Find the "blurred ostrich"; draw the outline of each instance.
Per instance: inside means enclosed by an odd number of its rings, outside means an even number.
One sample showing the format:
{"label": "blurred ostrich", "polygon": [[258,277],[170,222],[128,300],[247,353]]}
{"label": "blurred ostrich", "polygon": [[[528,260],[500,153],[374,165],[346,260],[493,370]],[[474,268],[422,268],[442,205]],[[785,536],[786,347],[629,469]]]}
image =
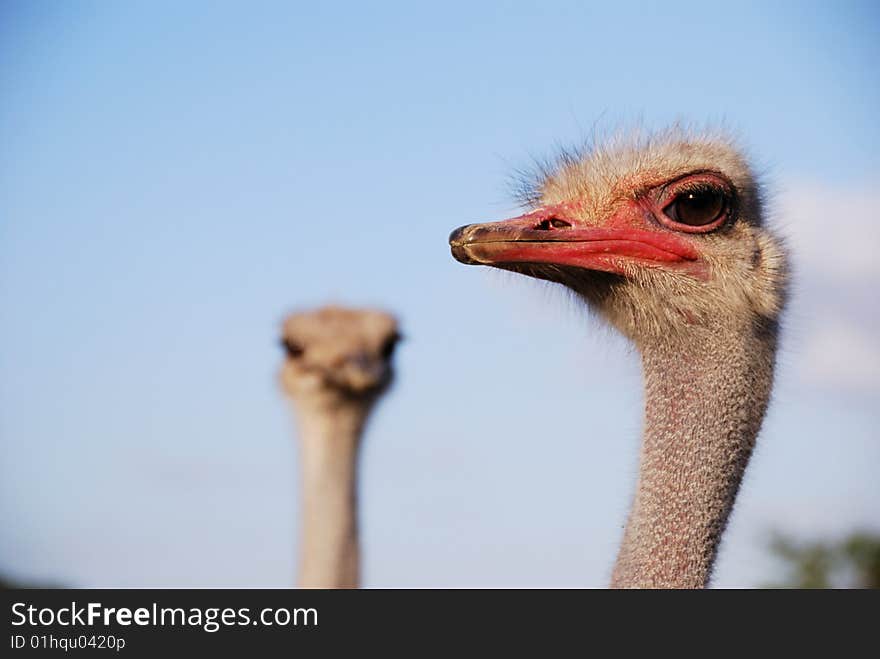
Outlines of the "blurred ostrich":
{"label": "blurred ostrich", "polygon": [[449,236],[453,256],[462,263],[488,265],[563,284],[575,292],[633,342],[641,353],[645,385],[645,412],[639,474],[634,499],[611,580],[612,587],[703,587],[707,584],[720,540],[766,410],[772,384],[779,318],[786,300],[787,260],[783,245],[764,225],[759,187],[746,161],[727,138],[672,129],[654,137],[617,139],[606,145],[562,154],[557,162],[522,184],[522,199],[532,210],[509,221],[463,226]]}
{"label": "blurred ostrich", "polygon": [[360,562],[357,515],[357,462],[360,443],[367,419],[376,402],[388,388],[392,379],[391,358],[398,340],[397,323],[393,317],[381,311],[325,307],[315,311],[293,314],[284,322],[282,343],[287,355],[280,375],[282,388],[292,401],[298,425],[302,484],[302,518],[298,585],[302,587],[353,588],[360,585]]}

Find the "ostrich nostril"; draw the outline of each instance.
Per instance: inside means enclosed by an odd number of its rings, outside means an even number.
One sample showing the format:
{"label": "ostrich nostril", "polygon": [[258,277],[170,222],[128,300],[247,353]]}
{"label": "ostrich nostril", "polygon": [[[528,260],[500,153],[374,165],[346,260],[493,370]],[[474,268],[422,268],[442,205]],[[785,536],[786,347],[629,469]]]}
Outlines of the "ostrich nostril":
{"label": "ostrich nostril", "polygon": [[570,228],[572,223],[556,218],[548,218],[541,221],[535,228],[537,230],[548,230],[566,228]]}

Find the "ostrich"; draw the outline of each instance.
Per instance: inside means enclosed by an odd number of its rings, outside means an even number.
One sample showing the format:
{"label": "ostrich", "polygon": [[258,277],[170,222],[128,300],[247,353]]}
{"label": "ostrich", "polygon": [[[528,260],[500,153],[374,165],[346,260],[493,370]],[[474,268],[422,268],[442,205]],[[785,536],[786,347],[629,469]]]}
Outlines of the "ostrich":
{"label": "ostrich", "polygon": [[520,185],[521,200],[529,211],[510,220],[459,227],[449,237],[452,254],[461,263],[490,266],[565,285],[635,344],[642,358],[645,398],[643,434],[635,493],[611,579],[612,588],[701,588],[707,586],[718,546],[765,412],[772,386],[779,318],[785,304],[788,266],[783,243],[764,226],[760,188],[744,157],[729,138],[674,129],[649,137],[622,138],[562,155]]}
{"label": "ostrich", "polygon": [[283,324],[282,343],[286,356],[280,375],[281,386],[292,402],[298,426],[301,472],[301,537],[298,582],[299,587],[356,588],[360,582],[360,559],[357,514],[357,459],[362,436],[368,417],[376,402],[388,388],[393,376],[391,360],[398,338],[396,319],[381,311],[326,307],[313,311],[290,315]]}

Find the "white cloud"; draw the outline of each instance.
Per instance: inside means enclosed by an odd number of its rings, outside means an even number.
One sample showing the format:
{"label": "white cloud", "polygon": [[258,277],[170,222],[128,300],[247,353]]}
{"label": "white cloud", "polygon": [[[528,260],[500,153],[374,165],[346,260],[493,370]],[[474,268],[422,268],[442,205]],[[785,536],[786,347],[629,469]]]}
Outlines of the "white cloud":
{"label": "white cloud", "polygon": [[826,324],[822,324],[808,336],[802,360],[802,371],[808,382],[829,386],[865,388],[880,388],[880,347],[875,335],[868,334],[855,324],[833,321]]}
{"label": "white cloud", "polygon": [[789,241],[794,261],[794,294],[787,327],[796,338],[794,352],[799,379],[810,384],[824,387],[869,390],[880,390],[880,310],[877,303],[877,290],[880,286],[880,207],[875,192],[880,186],[868,184],[837,186],[816,183],[796,182],[783,187],[774,207],[777,223]]}
{"label": "white cloud", "polygon": [[880,281],[880,200],[876,197],[880,185],[863,184],[859,185],[835,186],[819,183],[796,182],[782,187],[775,206],[775,215],[789,240],[798,265],[809,270],[818,270],[836,278],[871,278]]}

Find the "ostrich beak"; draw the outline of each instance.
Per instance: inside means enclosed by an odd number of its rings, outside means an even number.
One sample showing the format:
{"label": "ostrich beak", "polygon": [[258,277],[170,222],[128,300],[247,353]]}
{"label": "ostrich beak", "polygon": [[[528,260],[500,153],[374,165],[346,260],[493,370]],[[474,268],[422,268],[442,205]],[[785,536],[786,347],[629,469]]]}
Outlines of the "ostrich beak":
{"label": "ostrich beak", "polygon": [[579,220],[568,220],[551,209],[540,210],[501,222],[467,225],[454,230],[449,238],[452,256],[464,264],[500,266],[519,263],[560,265],[623,274],[627,262],[647,265],[696,265],[700,255],[690,243],[667,231],[643,229],[632,227],[584,227]]}

